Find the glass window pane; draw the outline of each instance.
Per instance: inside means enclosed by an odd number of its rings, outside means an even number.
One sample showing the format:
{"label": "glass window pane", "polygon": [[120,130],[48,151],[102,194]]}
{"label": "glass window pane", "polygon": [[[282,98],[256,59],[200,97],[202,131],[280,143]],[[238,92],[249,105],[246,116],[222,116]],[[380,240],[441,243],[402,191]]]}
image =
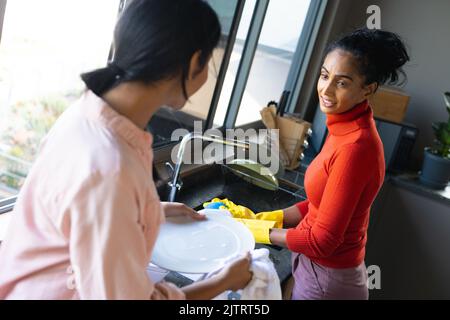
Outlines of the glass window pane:
{"label": "glass window pane", "polygon": [[206,121],[210,106],[210,105],[217,80],[218,73],[221,66],[232,22],[237,4],[237,0],[232,1],[214,0],[207,0],[207,1],[217,13],[221,22],[222,32],[222,37],[220,45],[214,50],[212,59],[209,68],[208,80],[204,86],[193,96],[189,100],[184,107],[183,111]]}
{"label": "glass window pane", "polygon": [[194,121],[200,121],[204,122],[207,118],[217,81],[218,74],[223,60],[224,54],[228,40],[228,38],[238,1],[236,0],[206,0],[216,12],[221,23],[222,31],[222,36],[219,45],[214,51],[209,66],[208,80],[205,84],[196,94],[191,97],[181,111],[174,111],[168,108],[163,108],[158,111],[151,120],[148,126],[148,130],[154,135],[154,147],[158,147],[163,146],[171,142],[171,136],[173,131],[179,128],[184,128],[192,132],[194,128]]}
{"label": "glass window pane", "polygon": [[245,4],[242,14],[235,42],[233,46],[233,50],[230,59],[224,82],[221,92],[213,123],[213,127],[222,127],[224,123],[225,118],[232,92],[243,50],[243,46],[249,30],[251,20],[256,4],[256,0],[248,0]]}
{"label": "glass window pane", "polygon": [[106,65],[119,5],[119,0],[41,0],[37,1],[21,0],[7,1],[0,47],[0,199],[17,193],[35,157],[41,140],[59,116],[71,102],[78,98],[84,87],[79,75],[84,72]]}
{"label": "glass window pane", "polygon": [[305,20],[310,3],[310,0],[278,0],[276,1],[270,1],[269,4],[250,73],[235,125],[238,126],[255,121],[260,120],[260,109],[264,106],[271,100],[278,100],[284,88],[287,77],[292,64],[297,62],[293,61],[293,57]]}

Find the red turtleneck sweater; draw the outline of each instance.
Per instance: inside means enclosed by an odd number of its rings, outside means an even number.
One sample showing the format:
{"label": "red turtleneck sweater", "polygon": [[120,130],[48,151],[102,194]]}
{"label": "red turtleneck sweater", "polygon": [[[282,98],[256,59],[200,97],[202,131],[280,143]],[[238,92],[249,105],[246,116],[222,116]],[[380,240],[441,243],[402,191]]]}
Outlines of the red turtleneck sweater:
{"label": "red turtleneck sweater", "polygon": [[362,263],[364,259],[370,208],[383,182],[385,173],[385,167],[383,147],[376,128],[372,111],[366,100],[345,113],[332,115],[327,115],[327,125],[329,132],[327,139],[321,151],[307,169],[305,176],[305,189],[308,199],[297,204],[303,218],[297,227],[287,230],[287,246],[291,251],[302,253],[315,262],[331,268],[346,268],[355,267]]}

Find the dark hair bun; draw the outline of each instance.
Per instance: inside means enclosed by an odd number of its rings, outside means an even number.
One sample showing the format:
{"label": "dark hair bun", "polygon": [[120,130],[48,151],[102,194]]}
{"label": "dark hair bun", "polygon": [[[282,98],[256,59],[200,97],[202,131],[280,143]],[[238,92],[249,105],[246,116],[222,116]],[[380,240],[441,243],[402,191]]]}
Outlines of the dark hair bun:
{"label": "dark hair bun", "polygon": [[375,82],[379,84],[397,84],[400,78],[399,75],[403,75],[403,80],[406,80],[406,75],[401,67],[410,59],[406,49],[400,37],[396,34],[391,32],[380,30],[363,28],[355,31],[334,42],[327,47],[326,54],[337,49],[340,49],[349,52],[358,59],[360,72],[366,79],[365,83],[368,84]]}

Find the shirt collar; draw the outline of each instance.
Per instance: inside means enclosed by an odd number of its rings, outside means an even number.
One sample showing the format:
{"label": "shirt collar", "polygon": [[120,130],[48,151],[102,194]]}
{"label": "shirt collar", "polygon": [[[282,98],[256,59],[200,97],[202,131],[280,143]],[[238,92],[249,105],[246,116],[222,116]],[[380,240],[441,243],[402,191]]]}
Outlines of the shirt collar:
{"label": "shirt collar", "polygon": [[338,114],[328,114],[326,122],[329,132],[333,135],[339,136],[344,135],[357,130],[361,128],[369,127],[373,119],[373,113],[371,108],[367,100],[365,100],[358,104],[348,111]]}
{"label": "shirt collar", "polygon": [[150,133],[145,131],[137,126],[130,120],[113,109],[106,102],[89,90],[87,90],[83,97],[87,108],[86,113],[90,119],[100,122],[123,138],[127,143],[133,147],[143,151],[144,153],[152,149],[153,137]]}

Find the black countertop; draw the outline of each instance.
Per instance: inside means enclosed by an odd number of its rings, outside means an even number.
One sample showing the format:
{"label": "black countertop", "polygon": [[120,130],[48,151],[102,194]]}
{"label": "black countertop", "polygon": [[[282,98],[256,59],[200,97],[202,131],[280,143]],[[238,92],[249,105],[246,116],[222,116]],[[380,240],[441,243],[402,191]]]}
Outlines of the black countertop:
{"label": "black countertop", "polygon": [[[416,193],[420,195],[428,197],[434,199],[438,201],[442,201],[450,205],[450,183],[444,190],[439,190],[433,189],[420,183],[418,173],[416,172],[391,173],[387,172],[385,178],[385,182],[389,182],[396,186],[401,187]],[[303,189],[304,184],[304,174],[307,168],[307,165],[303,165],[295,171],[286,171],[284,178],[300,186],[299,188]],[[302,190],[302,196],[306,197],[304,190]]]}
{"label": "black countertop", "polygon": [[413,192],[417,194],[431,198],[438,201],[441,201],[449,205],[450,205],[450,184],[444,190],[438,190],[432,189],[420,183],[418,173],[414,172],[407,172],[409,173],[395,174],[387,174],[384,181],[388,181],[397,186],[404,188]]}

